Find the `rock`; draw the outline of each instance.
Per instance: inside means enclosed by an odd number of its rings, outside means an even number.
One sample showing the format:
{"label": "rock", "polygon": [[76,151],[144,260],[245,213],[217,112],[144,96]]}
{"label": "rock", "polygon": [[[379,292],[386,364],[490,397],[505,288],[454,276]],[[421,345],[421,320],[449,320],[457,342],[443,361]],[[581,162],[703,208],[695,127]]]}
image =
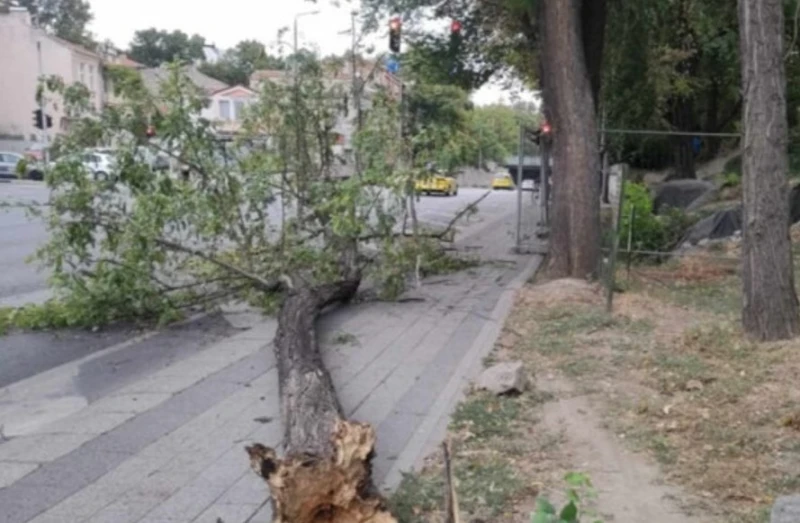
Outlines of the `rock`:
{"label": "rock", "polygon": [[496,364],[484,370],[479,377],[477,381],[477,388],[483,390],[487,390],[499,395],[511,393],[521,393],[526,389],[527,383],[527,377],[522,362],[518,361],[510,361]]}
{"label": "rock", "polygon": [[771,514],[770,523],[795,523],[800,522],[800,495],[780,496],[774,503]]}
{"label": "rock", "polygon": [[704,387],[702,383],[698,380],[690,380],[685,384],[685,389],[688,391],[698,391],[703,390]]}
{"label": "rock", "polygon": [[685,210],[697,207],[712,200],[716,193],[716,187],[712,183],[700,180],[688,179],[690,180],[675,180],[666,182],[662,184],[655,189],[653,208],[654,213],[658,213],[669,207]]}
{"label": "rock", "polygon": [[725,238],[729,238],[742,229],[742,212],[741,205],[733,208],[720,210],[704,219],[699,221],[686,232],[681,244],[703,245],[707,244],[709,240]]}

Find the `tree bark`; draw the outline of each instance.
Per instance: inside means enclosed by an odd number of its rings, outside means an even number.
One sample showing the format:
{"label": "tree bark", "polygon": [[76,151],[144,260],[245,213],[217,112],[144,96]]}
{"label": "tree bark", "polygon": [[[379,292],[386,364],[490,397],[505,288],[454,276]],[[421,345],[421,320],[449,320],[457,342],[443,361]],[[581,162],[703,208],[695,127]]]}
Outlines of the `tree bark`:
{"label": "tree bark", "polygon": [[594,103],[596,111],[599,103],[601,85],[607,11],[607,0],[583,0],[581,4],[581,21],[583,50]]}
{"label": "tree bark", "polygon": [[542,39],[541,60],[543,96],[546,115],[553,128],[553,199],[550,270],[556,276],[590,277],[596,274],[600,261],[599,188],[597,175],[599,171],[599,154],[597,140],[597,128],[592,86],[587,69],[581,33],[580,12],[581,2],[577,0],[547,0],[539,3],[540,8],[539,17]]}
{"label": "tree bark", "polygon": [[273,505],[273,521],[284,523],[334,522],[339,523],[392,523],[396,521],[386,509],[383,500],[374,489],[371,476],[371,463],[375,441],[375,432],[371,426],[345,420],[330,375],[324,366],[317,341],[315,324],[320,313],[326,306],[351,299],[359,287],[360,278],[353,278],[312,288],[304,287],[290,291],[280,309],[275,343],[284,434],[285,457],[279,460],[275,451],[260,444],[247,447],[252,469],[265,479],[270,489]]}
{"label": "tree bark", "polygon": [[788,153],[788,128],[786,110],[786,84],[783,54],[784,16],[782,0],[739,0],[740,41],[744,98],[743,200],[743,299],[742,319],[745,332],[757,340],[789,339],[798,333],[798,302],[794,285],[792,254],[789,233],[789,205],[787,193]]}

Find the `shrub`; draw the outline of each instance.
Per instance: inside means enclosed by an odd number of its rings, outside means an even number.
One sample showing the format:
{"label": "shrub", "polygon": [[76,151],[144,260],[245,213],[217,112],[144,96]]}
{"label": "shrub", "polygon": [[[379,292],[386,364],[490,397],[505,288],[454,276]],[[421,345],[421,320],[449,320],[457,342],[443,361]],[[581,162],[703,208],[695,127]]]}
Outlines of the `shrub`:
{"label": "shrub", "polygon": [[620,218],[619,241],[621,250],[627,250],[629,233],[631,237],[631,251],[645,251],[668,252],[676,246],[690,226],[697,220],[680,209],[668,208],[659,217],[653,214],[653,203],[648,188],[642,184],[626,182],[622,214]]}

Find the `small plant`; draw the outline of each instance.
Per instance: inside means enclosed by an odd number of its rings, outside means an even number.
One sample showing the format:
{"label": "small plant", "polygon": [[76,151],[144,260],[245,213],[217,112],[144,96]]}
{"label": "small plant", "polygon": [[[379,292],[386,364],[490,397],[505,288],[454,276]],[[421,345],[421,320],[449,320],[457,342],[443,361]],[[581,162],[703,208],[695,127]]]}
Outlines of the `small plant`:
{"label": "small plant", "polygon": [[[587,518],[593,518],[594,514],[589,510],[581,507],[582,495],[584,500],[589,500],[597,496],[588,476],[582,473],[570,472],[564,478],[569,486],[566,493],[567,501],[560,511],[549,501],[545,498],[538,498],[536,510],[531,516],[531,523],[579,523]],[[592,519],[592,523],[602,523],[601,519]]]}
{"label": "small plant", "polygon": [[741,173],[732,171],[724,174],[721,187],[724,188],[733,188],[738,187],[741,183]]}

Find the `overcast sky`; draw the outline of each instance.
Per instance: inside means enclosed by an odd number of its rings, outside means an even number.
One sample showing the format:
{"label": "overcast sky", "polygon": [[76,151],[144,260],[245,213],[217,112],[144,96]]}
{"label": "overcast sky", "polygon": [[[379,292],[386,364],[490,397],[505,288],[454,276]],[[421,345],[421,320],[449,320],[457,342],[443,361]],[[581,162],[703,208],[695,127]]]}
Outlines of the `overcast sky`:
{"label": "overcast sky", "polygon": [[[300,46],[315,48],[323,54],[341,54],[351,46],[351,35],[341,33],[350,30],[352,9],[359,4],[358,0],[349,4],[344,0],[341,7],[333,7],[331,0],[321,0],[316,4],[303,0],[225,0],[213,2],[203,2],[196,0],[137,0],[132,2],[117,0],[89,0],[95,18],[89,29],[101,40],[109,39],[120,48],[127,48],[135,31],[152,27],[168,30],[179,29],[191,35],[196,33],[223,50],[245,39],[260,40],[275,53],[277,46],[277,34],[282,27],[291,28],[297,14],[317,10],[319,14],[298,18]],[[472,95],[477,104],[509,101],[509,94],[496,85],[489,85]],[[383,35],[375,35],[367,43],[379,49],[387,45]],[[287,43],[291,42],[291,31],[284,36]]]}

